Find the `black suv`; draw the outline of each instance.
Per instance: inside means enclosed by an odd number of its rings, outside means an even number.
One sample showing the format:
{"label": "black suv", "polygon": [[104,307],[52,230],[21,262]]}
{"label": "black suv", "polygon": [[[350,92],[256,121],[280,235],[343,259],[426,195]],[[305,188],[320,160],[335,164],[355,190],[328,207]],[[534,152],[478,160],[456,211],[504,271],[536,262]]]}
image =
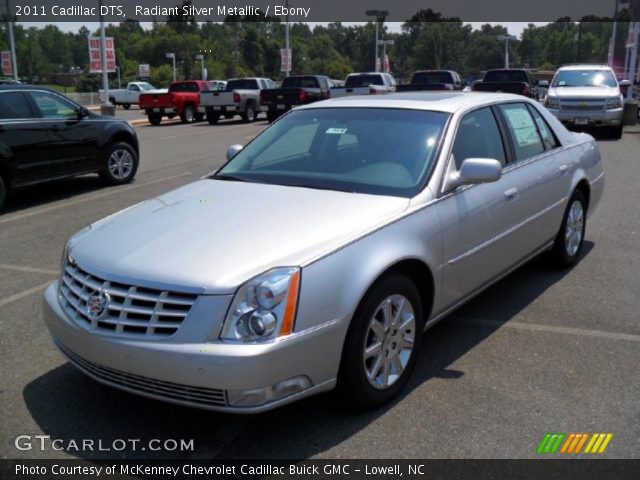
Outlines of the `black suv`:
{"label": "black suv", "polygon": [[113,117],[97,115],[52,90],[40,87],[16,84],[12,85],[0,85],[0,209],[9,189],[35,184],[43,181],[97,172],[106,184],[122,184],[132,181],[138,168],[139,158],[139,147],[135,130],[126,122]]}

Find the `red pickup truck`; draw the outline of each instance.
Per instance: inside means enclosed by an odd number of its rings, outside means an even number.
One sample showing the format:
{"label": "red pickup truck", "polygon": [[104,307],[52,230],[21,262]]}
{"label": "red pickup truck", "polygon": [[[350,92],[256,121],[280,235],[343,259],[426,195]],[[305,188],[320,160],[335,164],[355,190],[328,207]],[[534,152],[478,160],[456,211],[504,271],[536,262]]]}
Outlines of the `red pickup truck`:
{"label": "red pickup truck", "polygon": [[200,105],[200,92],[213,89],[211,82],[200,80],[189,80],[185,81],[177,81],[171,83],[167,93],[144,93],[139,96],[139,108],[145,111],[149,121],[153,125],[159,125],[163,117],[172,118],[179,114],[182,123],[191,123],[195,121],[201,121],[204,117],[205,110]]}

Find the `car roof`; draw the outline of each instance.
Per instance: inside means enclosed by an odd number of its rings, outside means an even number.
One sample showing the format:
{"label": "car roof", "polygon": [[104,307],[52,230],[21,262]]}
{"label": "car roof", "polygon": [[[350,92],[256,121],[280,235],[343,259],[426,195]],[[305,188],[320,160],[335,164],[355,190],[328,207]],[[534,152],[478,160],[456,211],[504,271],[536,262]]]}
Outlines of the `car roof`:
{"label": "car roof", "polygon": [[565,65],[559,68],[558,71],[563,70],[612,70],[608,65],[600,64],[573,64],[571,65]]}
{"label": "car roof", "polygon": [[481,92],[448,92],[406,92],[383,95],[373,95],[341,97],[314,103],[295,109],[297,110],[319,108],[343,108],[347,107],[358,108],[400,108],[437,111],[451,113],[477,106],[489,105],[501,101],[519,101],[523,102],[530,101],[525,97],[513,94]]}
{"label": "car roof", "polygon": [[21,90],[41,90],[60,94],[60,92],[57,92],[49,88],[37,85],[21,84],[0,84],[0,91]]}

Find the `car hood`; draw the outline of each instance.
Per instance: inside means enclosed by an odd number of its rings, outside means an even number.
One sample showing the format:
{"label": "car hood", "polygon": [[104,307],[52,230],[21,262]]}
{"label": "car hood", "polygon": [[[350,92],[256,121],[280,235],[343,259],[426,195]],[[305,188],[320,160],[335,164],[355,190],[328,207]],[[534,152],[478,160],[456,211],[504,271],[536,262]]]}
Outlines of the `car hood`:
{"label": "car hood", "polygon": [[114,281],[135,283],[142,286],[160,288],[165,287],[214,294],[232,293],[241,283],[273,267],[301,265],[348,242],[403,212],[408,206],[409,200],[404,198],[359,194],[295,187],[203,179],[110,216],[75,235],[70,241],[69,253],[83,268]]}
{"label": "car hood", "polygon": [[617,87],[555,87],[549,89],[548,96],[552,97],[555,96],[567,98],[610,98],[621,94]]}

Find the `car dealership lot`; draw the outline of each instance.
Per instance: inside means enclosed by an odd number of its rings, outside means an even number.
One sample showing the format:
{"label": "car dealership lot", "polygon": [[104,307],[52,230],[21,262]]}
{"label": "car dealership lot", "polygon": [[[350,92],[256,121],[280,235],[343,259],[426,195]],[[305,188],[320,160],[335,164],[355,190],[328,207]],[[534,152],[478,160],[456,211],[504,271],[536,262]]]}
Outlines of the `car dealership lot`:
{"label": "car dealership lot", "polygon": [[[54,349],[42,322],[41,296],[45,285],[58,275],[62,247],[69,236],[87,224],[130,205],[196,179],[223,163],[227,144],[246,142],[267,125],[263,119],[253,125],[224,121],[219,124],[138,126],[142,162],[134,184],[104,189],[94,176],[51,183],[11,194],[0,220],[0,406],[1,456],[10,458],[121,457],[125,453],[102,451],[22,451],[14,448],[13,439],[19,435],[49,435],[64,441],[90,439],[109,445],[115,439],[194,439],[195,452],[127,452],[128,457],[180,457],[385,458],[535,457],[537,444],[546,432],[613,432],[606,457],[638,457],[640,450],[640,385],[637,380],[640,357],[640,214],[638,207],[640,125],[629,128],[621,141],[600,141],[607,183],[603,203],[588,224],[584,258],[572,271],[549,271],[543,259],[535,260],[497,284],[428,332],[410,386],[398,402],[378,410],[362,412],[345,411],[331,395],[322,395],[262,415],[245,417],[200,411],[149,400],[102,386],[77,371]],[[140,112],[130,111],[126,117],[144,118]]]}

